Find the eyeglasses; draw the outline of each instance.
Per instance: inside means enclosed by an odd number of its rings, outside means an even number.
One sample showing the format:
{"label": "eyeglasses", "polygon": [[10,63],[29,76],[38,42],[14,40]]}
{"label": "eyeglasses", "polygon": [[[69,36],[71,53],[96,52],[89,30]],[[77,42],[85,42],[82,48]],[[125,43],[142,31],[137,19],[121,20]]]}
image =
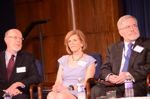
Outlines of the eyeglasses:
{"label": "eyeglasses", "polygon": [[25,39],[20,37],[14,36],[6,36],[9,38],[13,38],[11,39],[17,40],[18,39],[23,41]]}
{"label": "eyeglasses", "polygon": [[120,30],[126,29],[137,28],[138,27],[137,24],[132,24],[134,25],[130,25],[119,29]]}

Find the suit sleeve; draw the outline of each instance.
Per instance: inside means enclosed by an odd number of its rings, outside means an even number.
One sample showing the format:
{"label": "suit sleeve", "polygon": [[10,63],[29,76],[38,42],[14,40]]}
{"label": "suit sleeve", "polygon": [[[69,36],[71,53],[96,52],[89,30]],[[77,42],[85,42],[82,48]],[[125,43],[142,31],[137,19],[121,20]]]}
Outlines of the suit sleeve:
{"label": "suit sleeve", "polygon": [[105,63],[101,66],[100,74],[100,78],[104,80],[106,79],[104,78],[108,77],[106,76],[112,73],[111,59],[111,55],[110,50],[112,48],[109,48],[111,47],[107,48],[106,53],[106,59]]}
{"label": "suit sleeve", "polygon": [[27,86],[28,88],[29,85],[35,83],[33,84],[38,83],[42,80],[39,78],[41,78],[38,72],[37,66],[36,66],[34,57],[31,55],[29,55],[29,56],[25,58],[24,62],[27,63],[26,68],[26,77],[23,78],[21,82],[25,84],[25,86]]}

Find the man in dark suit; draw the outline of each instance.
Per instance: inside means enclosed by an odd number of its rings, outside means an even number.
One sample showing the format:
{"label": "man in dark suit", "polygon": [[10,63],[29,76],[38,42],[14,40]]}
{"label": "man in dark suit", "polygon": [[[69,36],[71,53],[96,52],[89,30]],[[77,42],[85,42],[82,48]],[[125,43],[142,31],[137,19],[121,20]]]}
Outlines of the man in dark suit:
{"label": "man in dark suit", "polygon": [[[92,88],[91,97],[91,99],[96,99],[96,97],[103,96],[105,96],[107,91],[114,90],[116,90],[116,93],[117,97],[123,97],[124,95],[125,88],[124,87],[124,82],[126,79],[130,79],[132,80],[134,85],[133,84],[134,92],[134,96],[142,96],[146,95],[147,91],[146,92],[147,88],[146,79],[149,72],[150,74],[150,41],[149,39],[141,38],[140,35],[136,18],[130,15],[124,15],[126,16],[122,16],[118,21],[117,25],[120,36],[123,38],[123,41],[115,43],[109,47],[108,47],[107,51],[106,62],[102,65],[100,74],[100,78],[107,82],[108,83],[100,83],[96,85]],[[127,45],[130,43],[132,46],[131,51],[128,64],[124,66],[125,62],[126,64],[126,60],[125,55],[126,57],[128,53],[127,50]],[[126,70],[124,69],[126,66]]]}
{"label": "man in dark suit", "polygon": [[[21,51],[23,38],[22,35],[22,33],[17,29],[10,29],[5,33],[5,37],[4,40],[7,46],[6,50],[0,53],[0,99],[2,99],[3,95],[7,93],[8,94],[13,97],[11,98],[14,99],[29,99],[29,97],[28,93],[29,89],[28,89],[30,84],[34,83],[38,83],[40,82],[39,75],[37,69],[37,68],[35,65],[35,61],[34,56],[26,52]],[[8,70],[9,67],[11,67],[13,68]],[[9,72],[12,71],[11,73]]]}

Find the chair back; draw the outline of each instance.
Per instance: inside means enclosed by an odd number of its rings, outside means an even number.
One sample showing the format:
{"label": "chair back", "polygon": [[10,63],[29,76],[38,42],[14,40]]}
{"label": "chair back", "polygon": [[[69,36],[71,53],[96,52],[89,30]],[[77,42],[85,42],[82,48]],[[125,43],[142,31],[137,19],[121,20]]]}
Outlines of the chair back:
{"label": "chair back", "polygon": [[97,79],[99,79],[100,74],[100,70],[102,63],[102,59],[101,54],[97,53],[90,53],[89,55],[96,59],[96,66],[94,78]]}
{"label": "chair back", "polygon": [[42,62],[40,60],[36,59],[35,61],[36,67],[37,65],[38,72],[40,76],[42,82],[44,79],[44,72]]}

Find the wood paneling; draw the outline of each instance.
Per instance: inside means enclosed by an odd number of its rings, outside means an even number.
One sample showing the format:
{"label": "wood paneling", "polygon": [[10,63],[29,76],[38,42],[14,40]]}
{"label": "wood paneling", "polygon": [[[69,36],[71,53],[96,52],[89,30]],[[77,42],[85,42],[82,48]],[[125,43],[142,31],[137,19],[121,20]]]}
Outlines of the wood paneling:
{"label": "wood paneling", "polygon": [[[44,19],[48,19],[49,21],[48,23],[41,25],[41,31],[37,30],[40,28],[37,26],[35,27],[25,40],[23,49],[32,52],[38,58],[40,58],[39,43],[38,37],[39,31],[43,33],[44,56],[45,62],[44,60],[45,66],[44,65],[45,70],[46,80],[49,81],[53,80],[54,82],[56,75],[58,66],[57,59],[63,55],[66,54],[64,43],[64,37],[67,32],[71,30],[72,30],[72,24],[70,0],[16,0],[16,14],[17,24],[18,28],[24,31],[25,27],[30,23],[37,20]],[[85,51],[89,53],[94,52],[96,52],[101,53],[103,57],[103,60],[105,60],[105,53],[106,47],[110,44],[119,40],[120,38],[117,31],[116,24],[117,21],[119,16],[120,16],[119,12],[119,0],[74,0],[75,13],[76,17],[77,28],[80,29],[86,34],[88,43],[88,49]]]}
{"label": "wood paneling", "polygon": [[117,31],[116,24],[116,19],[118,19],[119,15],[119,10],[116,5],[118,5],[118,1],[116,0],[75,0],[76,2],[76,17],[78,25],[77,27],[84,31],[85,32],[87,36],[89,41],[88,40],[88,45],[89,45],[88,49],[91,53],[91,51],[95,51],[101,53],[104,59],[105,59],[105,52],[106,48],[109,44],[114,42],[118,40],[120,38]]}

